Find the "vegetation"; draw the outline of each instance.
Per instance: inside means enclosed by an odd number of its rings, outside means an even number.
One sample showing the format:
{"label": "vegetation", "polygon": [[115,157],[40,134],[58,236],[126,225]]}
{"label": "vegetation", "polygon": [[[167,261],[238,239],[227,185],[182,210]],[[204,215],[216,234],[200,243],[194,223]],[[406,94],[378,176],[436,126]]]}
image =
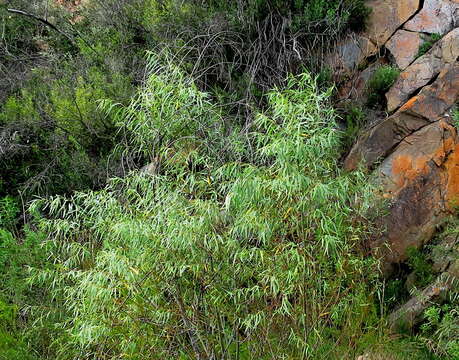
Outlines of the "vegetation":
{"label": "vegetation", "polygon": [[413,248],[408,248],[407,254],[409,258],[407,262],[414,277],[414,285],[418,288],[423,288],[432,282],[434,278],[433,275],[433,270],[431,265],[426,258],[425,254],[422,253],[419,249]]}
{"label": "vegetation", "polygon": [[448,304],[440,306],[435,305],[426,310],[424,315],[425,321],[421,327],[421,338],[431,349],[433,353],[453,359],[459,357],[459,344],[458,340],[459,336],[459,317],[457,300],[452,304]]}
{"label": "vegetation", "polygon": [[349,150],[354,143],[360,131],[366,123],[366,116],[362,107],[358,106],[349,106],[347,110],[346,108],[344,114],[345,125],[345,129],[343,143],[345,150]]}
{"label": "vegetation", "polygon": [[453,108],[452,111],[452,116],[453,122],[456,128],[458,128],[459,126],[459,107],[457,103]]}
{"label": "vegetation", "polygon": [[397,69],[389,65],[385,65],[378,68],[373,75],[369,81],[367,85],[368,89],[368,93],[367,106],[372,107],[380,107],[385,105],[386,101],[385,94],[390,88],[394,83],[398,77],[401,72]]}
{"label": "vegetation", "polygon": [[[457,298],[429,309],[417,333],[398,339],[389,336],[385,315],[400,303],[403,280],[386,284],[379,271],[379,261],[368,255],[365,243],[370,235],[382,230],[373,226],[380,213],[367,173],[342,171],[339,162],[365,121],[365,108],[352,106],[340,117],[333,107],[333,73],[325,63],[326,55],[349,30],[362,30],[369,12],[363,0],[239,0],[168,0],[44,1],[0,0],[0,285],[0,360],[94,359],[352,359],[372,351],[402,359],[455,358],[457,354]],[[370,106],[378,107],[398,74],[393,67],[381,67],[370,82]],[[433,276],[430,260],[414,250],[406,266],[419,276],[418,288]],[[339,130],[343,119],[347,128]]]}
{"label": "vegetation", "polygon": [[434,33],[429,35],[428,36],[428,37],[423,43],[418,50],[417,58],[418,57],[420,57],[427,53],[437,41],[438,41],[443,37],[439,34]]}
{"label": "vegetation", "polygon": [[[458,341],[459,337],[459,286],[457,278],[447,274],[442,274],[445,280],[453,282],[453,289],[442,303],[438,304],[432,304],[424,313],[424,320],[420,326],[419,340],[426,344],[430,351],[441,358],[454,359],[458,357],[459,353],[459,345]],[[459,256],[459,249],[457,239],[459,232],[458,219],[456,214],[448,223],[445,229],[438,237],[439,244],[431,246],[431,258],[443,259],[443,263],[450,263],[450,273],[457,273],[457,269]],[[441,246],[445,240],[449,241],[450,246]],[[432,267],[430,267],[427,276],[432,276]]]}
{"label": "vegetation", "polygon": [[[58,197],[36,203],[33,208],[48,214],[49,220],[42,219],[40,227],[47,233],[55,267],[33,271],[32,283],[47,287],[59,303],[56,311],[67,310],[71,315],[58,327],[65,330],[58,339],[57,357],[63,358],[125,356],[129,358],[144,358],[149,349],[156,349],[152,357],[219,358],[271,358],[281,356],[317,357],[328,352],[330,358],[349,350],[346,345],[357,334],[365,335],[378,321],[373,295],[378,285],[374,261],[352,254],[365,230],[364,219],[369,191],[361,173],[343,175],[337,166],[340,134],[334,128],[334,111],[326,104],[327,94],[318,94],[311,76],[306,74],[290,79],[286,89],[269,93],[267,111],[257,115],[253,129],[247,134],[250,148],[240,144],[238,158],[251,151],[252,162],[234,161],[220,165],[214,154],[208,153],[209,141],[190,134],[199,134],[198,128],[220,123],[219,114],[201,93],[172,70],[152,74],[136,101],[121,111],[126,129],[135,128],[134,144],[150,152],[151,134],[160,133],[164,138],[155,155],[162,159],[162,170],[150,176],[133,174],[123,179],[114,179],[103,191],[76,194],[70,199]],[[168,118],[146,117],[155,121],[145,123],[146,116],[163,103],[162,90],[169,96],[167,106],[175,106],[178,111],[187,111],[188,117],[161,123]],[[207,119],[199,112],[190,114],[188,103],[206,109]],[[180,90],[171,94],[169,87]],[[281,326],[289,331],[278,332]]]}

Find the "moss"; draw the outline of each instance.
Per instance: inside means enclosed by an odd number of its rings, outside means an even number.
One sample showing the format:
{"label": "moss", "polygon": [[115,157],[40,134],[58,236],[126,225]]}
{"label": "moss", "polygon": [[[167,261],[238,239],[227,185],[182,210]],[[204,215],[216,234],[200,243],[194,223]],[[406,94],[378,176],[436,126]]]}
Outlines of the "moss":
{"label": "moss", "polygon": [[452,110],[452,117],[454,126],[459,129],[459,104],[456,104]]}

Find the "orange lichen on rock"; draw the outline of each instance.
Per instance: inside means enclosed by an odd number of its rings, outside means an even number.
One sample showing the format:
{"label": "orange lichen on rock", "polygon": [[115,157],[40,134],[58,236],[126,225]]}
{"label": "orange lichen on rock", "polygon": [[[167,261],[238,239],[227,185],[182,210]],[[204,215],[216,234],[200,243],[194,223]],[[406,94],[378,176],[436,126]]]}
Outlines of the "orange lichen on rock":
{"label": "orange lichen on rock", "polygon": [[459,144],[455,144],[454,150],[452,152],[449,156],[445,164],[446,169],[447,173],[447,183],[445,201],[446,199],[446,206],[451,210],[459,205]]}
{"label": "orange lichen on rock", "polygon": [[399,111],[405,111],[409,109],[417,102],[418,98],[418,96],[414,96],[401,107]]}
{"label": "orange lichen on rock", "polygon": [[419,175],[424,174],[428,172],[428,165],[429,157],[425,156],[421,156],[414,158],[408,155],[399,155],[393,160],[392,165],[392,172],[394,179],[393,179],[399,187],[403,187],[406,184],[411,182],[415,180]]}
{"label": "orange lichen on rock", "polygon": [[432,159],[435,163],[437,166],[441,166],[446,158],[450,152],[454,151],[455,147],[455,143],[453,138],[448,138],[443,141],[442,146],[437,149],[432,158]]}

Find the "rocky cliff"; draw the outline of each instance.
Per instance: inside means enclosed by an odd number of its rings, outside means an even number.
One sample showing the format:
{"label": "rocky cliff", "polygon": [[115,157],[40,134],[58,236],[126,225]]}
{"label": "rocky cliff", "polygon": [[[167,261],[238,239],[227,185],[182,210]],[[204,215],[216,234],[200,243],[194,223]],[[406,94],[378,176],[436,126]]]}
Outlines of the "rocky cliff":
{"label": "rocky cliff", "polygon": [[451,111],[458,100],[459,90],[459,0],[453,0],[374,0],[367,3],[372,9],[366,33],[350,36],[339,45],[337,53],[331,58],[334,68],[346,79],[341,86],[340,95],[343,101],[362,103],[365,99],[368,80],[380,64],[391,64],[401,70],[399,77],[385,95],[387,102],[384,115],[380,116],[363,131],[346,158],[344,166],[349,170],[362,166],[373,171],[379,182],[383,197],[389,201],[389,214],[380,220],[385,230],[383,236],[376,236],[370,245],[374,252],[384,257],[388,269],[394,264],[402,262],[407,258],[406,250],[410,247],[420,247],[431,239],[437,228],[459,205],[459,138],[452,119]]}

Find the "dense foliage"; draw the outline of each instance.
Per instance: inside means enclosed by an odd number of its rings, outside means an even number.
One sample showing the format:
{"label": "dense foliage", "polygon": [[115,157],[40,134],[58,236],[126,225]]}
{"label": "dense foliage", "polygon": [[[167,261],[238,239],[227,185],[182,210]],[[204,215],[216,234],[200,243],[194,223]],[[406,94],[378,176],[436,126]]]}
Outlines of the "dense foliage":
{"label": "dense foliage", "polygon": [[[337,41],[351,30],[362,30],[369,12],[363,0],[237,0],[112,0],[96,1],[0,0],[0,297],[0,360],[101,359],[353,359],[366,353],[390,354],[396,359],[453,359],[457,356],[458,308],[456,296],[442,306],[432,305],[416,333],[397,340],[389,336],[385,315],[409,294],[398,279],[382,280],[377,259],[370,258],[364,245],[368,235],[381,230],[371,224],[381,214],[366,173],[342,171],[339,161],[365,122],[365,108],[351,106],[346,114],[347,129],[340,130],[338,114],[333,107],[333,75],[324,60]],[[384,92],[398,76],[398,71],[385,65],[375,73],[368,90],[371,107],[381,107]],[[422,287],[433,278],[431,261],[414,250],[405,266],[418,277],[415,286]]]}
{"label": "dense foliage", "polygon": [[[34,272],[32,280],[49,288],[71,316],[62,325],[65,330],[59,341],[58,353],[61,358],[91,357],[99,359],[123,356],[134,359],[150,357],[185,358],[274,358],[284,356],[314,357],[327,353],[334,357],[347,348],[352,336],[366,333],[378,320],[374,305],[377,288],[375,263],[354,253],[364,229],[359,223],[367,206],[365,180],[359,173],[345,175],[338,169],[339,133],[335,130],[333,110],[326,104],[327,94],[318,94],[309,75],[290,81],[287,89],[269,93],[267,113],[257,115],[253,129],[247,134],[251,149],[243,147],[238,151],[254,151],[252,163],[241,161],[219,164],[216,154],[209,153],[206,139],[199,139],[199,128],[219,127],[219,114],[194,87],[174,77],[174,70],[163,71],[149,78],[137,101],[125,110],[124,127],[135,130],[132,137],[139,150],[155,143],[151,136],[157,134],[163,138],[157,154],[163,161],[163,170],[151,175],[131,175],[123,179],[114,179],[105,190],[93,193],[80,193],[69,199],[53,198],[39,206],[54,219],[41,223],[49,235],[55,267]],[[161,106],[188,114],[168,121],[168,116],[150,116]],[[193,114],[188,103],[199,109]],[[207,118],[202,117],[201,108],[206,109]]]}
{"label": "dense foliage", "polygon": [[43,195],[102,186],[108,176],[123,173],[122,165],[114,158],[107,168],[107,157],[120,139],[114,137],[114,121],[98,112],[96,99],[108,98],[125,104],[144,75],[144,50],[173,52],[178,66],[193,76],[197,85],[217,98],[232,116],[232,124],[243,126],[253,121],[252,104],[262,105],[262,93],[283,82],[289,72],[298,72],[304,65],[315,71],[321,70],[323,59],[322,52],[328,50],[329,44],[344,34],[354,23],[363,24],[368,11],[361,0],[331,1],[285,1],[247,0],[234,2],[220,1],[175,1],[113,0],[88,2],[84,7],[77,1],[32,1],[12,0],[0,5],[0,13],[3,25],[0,49],[2,57],[0,99],[4,104],[0,114],[0,141],[1,147],[0,196],[9,195],[17,196],[18,190],[26,200],[35,194]]}

